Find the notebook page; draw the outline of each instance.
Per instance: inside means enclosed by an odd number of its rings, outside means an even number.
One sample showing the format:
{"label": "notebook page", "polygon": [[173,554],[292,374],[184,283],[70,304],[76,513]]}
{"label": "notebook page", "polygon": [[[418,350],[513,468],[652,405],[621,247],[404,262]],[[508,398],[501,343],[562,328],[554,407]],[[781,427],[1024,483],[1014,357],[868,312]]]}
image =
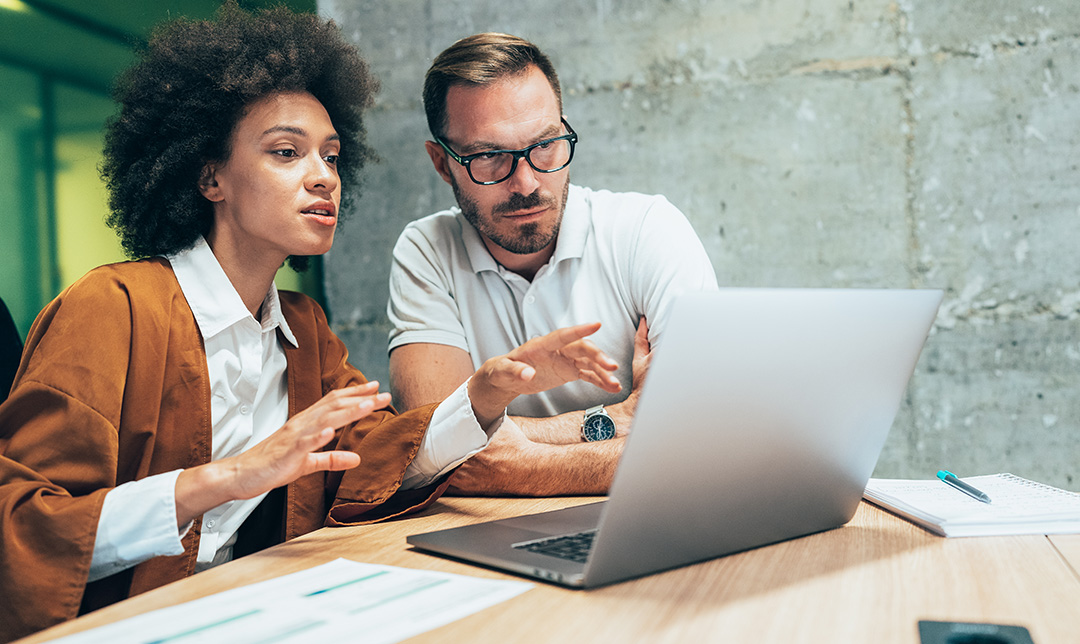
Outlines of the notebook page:
{"label": "notebook page", "polygon": [[867,498],[879,500],[887,506],[896,505],[938,524],[1042,522],[1060,520],[1080,520],[1080,495],[1008,474],[966,477],[962,480],[985,492],[991,499],[991,504],[983,503],[936,479],[924,480],[871,479],[867,487]]}

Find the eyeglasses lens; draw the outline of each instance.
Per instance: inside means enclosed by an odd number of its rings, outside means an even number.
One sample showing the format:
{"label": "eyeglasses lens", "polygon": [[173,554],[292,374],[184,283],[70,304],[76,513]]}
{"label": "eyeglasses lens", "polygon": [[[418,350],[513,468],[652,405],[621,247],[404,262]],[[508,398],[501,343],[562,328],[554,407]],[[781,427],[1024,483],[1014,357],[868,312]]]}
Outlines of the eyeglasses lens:
{"label": "eyeglasses lens", "polygon": [[[553,172],[561,169],[569,163],[572,152],[572,144],[567,140],[556,140],[528,149],[525,156],[532,167],[541,172]],[[510,153],[498,153],[478,157],[472,160],[469,167],[472,178],[479,182],[496,182],[504,180],[510,176],[514,169],[514,155]]]}

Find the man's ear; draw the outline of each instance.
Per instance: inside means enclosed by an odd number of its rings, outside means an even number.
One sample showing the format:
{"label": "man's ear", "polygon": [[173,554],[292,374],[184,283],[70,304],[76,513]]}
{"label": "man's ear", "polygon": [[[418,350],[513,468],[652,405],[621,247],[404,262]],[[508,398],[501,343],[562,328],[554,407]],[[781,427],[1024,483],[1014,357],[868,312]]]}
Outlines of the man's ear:
{"label": "man's ear", "polygon": [[216,166],[211,163],[207,163],[201,170],[198,182],[198,187],[201,194],[211,202],[217,202],[223,199],[220,188],[215,176],[216,170]]}
{"label": "man's ear", "polygon": [[449,184],[451,183],[451,177],[448,165],[449,161],[447,152],[437,143],[432,141],[425,141],[425,147],[428,154],[433,163],[436,170],[441,177]]}

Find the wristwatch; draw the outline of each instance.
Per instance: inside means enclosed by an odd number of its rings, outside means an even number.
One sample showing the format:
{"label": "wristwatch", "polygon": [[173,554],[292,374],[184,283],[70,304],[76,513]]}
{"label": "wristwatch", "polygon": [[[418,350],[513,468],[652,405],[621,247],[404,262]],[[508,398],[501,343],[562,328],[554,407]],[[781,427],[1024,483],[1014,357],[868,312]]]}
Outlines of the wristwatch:
{"label": "wristwatch", "polygon": [[614,421],[604,410],[603,405],[598,405],[585,410],[581,430],[582,439],[587,442],[591,442],[611,439],[615,437],[616,433],[616,426]]}

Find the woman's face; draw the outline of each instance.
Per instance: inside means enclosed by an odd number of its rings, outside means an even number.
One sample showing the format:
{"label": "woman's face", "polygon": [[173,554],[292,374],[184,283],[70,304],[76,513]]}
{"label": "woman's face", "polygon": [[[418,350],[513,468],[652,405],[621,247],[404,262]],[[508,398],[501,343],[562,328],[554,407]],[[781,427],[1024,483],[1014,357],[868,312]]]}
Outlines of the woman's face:
{"label": "woman's face", "polygon": [[277,93],[264,98],[250,105],[231,135],[229,159],[221,163],[209,164],[200,184],[201,193],[214,204],[214,221],[208,239],[217,256],[278,266],[290,255],[320,255],[331,248],[336,227],[341,190],[337,166],[340,143],[339,137],[323,105],[309,93]]}

